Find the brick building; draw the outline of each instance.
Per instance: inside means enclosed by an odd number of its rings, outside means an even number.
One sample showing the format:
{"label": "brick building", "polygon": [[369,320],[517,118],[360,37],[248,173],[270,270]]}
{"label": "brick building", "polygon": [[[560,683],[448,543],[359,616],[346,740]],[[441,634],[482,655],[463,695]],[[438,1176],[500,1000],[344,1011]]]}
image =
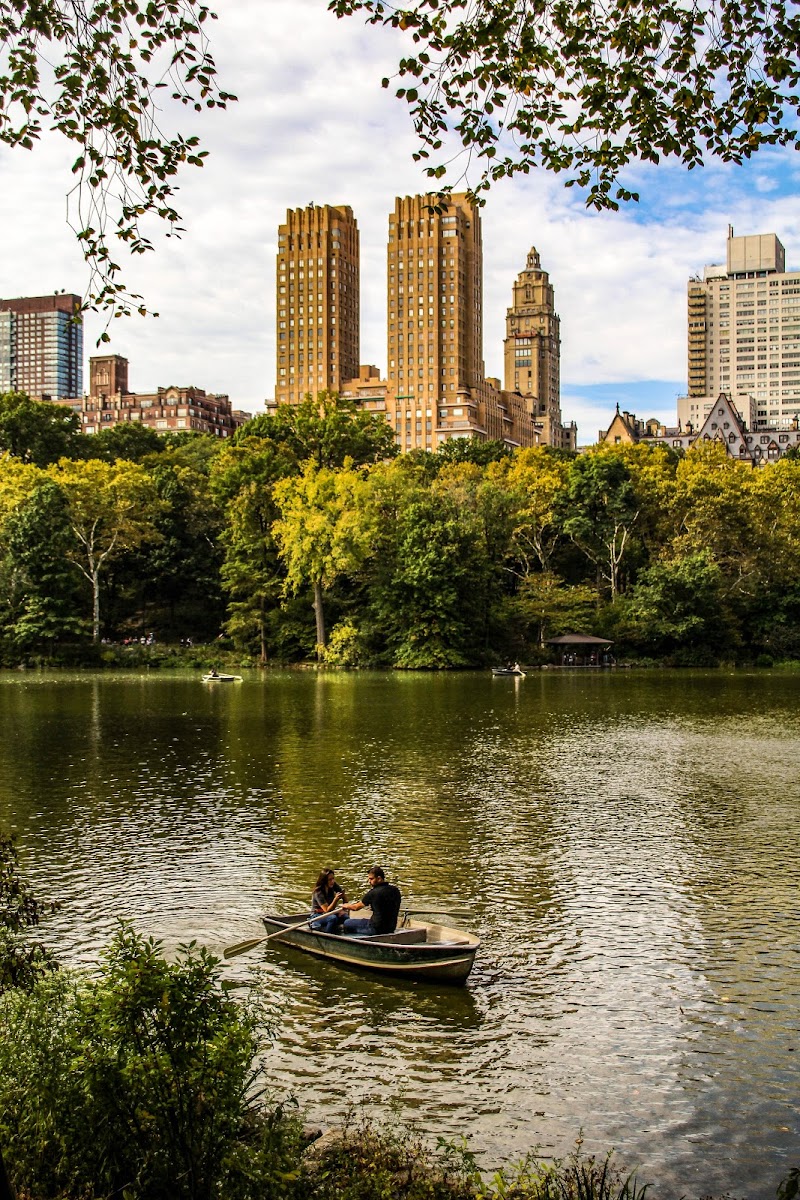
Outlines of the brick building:
{"label": "brick building", "polygon": [[92,434],[120,423],[135,422],[161,433],[191,431],[227,438],[249,418],[251,414],[233,411],[228,395],[210,394],[197,387],[160,387],[153,393],[132,393],[128,387],[128,360],[118,355],[90,357],[90,385],[88,395],[71,399],[62,399],[57,402],[79,414],[83,433]]}

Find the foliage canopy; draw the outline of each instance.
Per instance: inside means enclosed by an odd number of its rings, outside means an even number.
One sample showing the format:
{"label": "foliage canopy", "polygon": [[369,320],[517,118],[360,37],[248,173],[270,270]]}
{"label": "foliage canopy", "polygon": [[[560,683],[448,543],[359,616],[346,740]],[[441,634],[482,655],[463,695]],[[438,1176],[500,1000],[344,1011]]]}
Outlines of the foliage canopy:
{"label": "foliage canopy", "polygon": [[798,145],[800,15],[791,0],[698,0],[694,3],[665,0],[415,0],[398,7],[381,0],[330,0],[329,6],[339,17],[363,11],[368,21],[410,33],[414,50],[400,59],[398,95],[407,101],[421,145],[416,157],[431,161],[426,173],[436,181],[445,176],[451,130],[482,168],[475,194],[487,190],[493,181],[538,167],[569,174],[566,183],[586,188],[589,206],[617,209],[620,201],[639,198],[621,180],[628,164],[676,158],[692,169],[712,158],[739,164],[764,146]]}
{"label": "foliage canopy", "polygon": [[76,146],[71,221],[91,270],[86,306],[113,315],[137,308],[144,315],[140,297],[126,294],[113,253],[113,238],[140,255],[153,247],[143,225],[150,216],[165,222],[170,235],[180,235],[180,215],[174,205],[175,178],[184,163],[202,167],[206,152],[199,149],[199,137],[164,133],[159,123],[168,104],[196,109],[223,107],[235,97],[218,87],[214,60],[209,51],[204,25],[216,16],[202,0],[67,0],[0,0],[0,142],[30,150],[49,127]]}

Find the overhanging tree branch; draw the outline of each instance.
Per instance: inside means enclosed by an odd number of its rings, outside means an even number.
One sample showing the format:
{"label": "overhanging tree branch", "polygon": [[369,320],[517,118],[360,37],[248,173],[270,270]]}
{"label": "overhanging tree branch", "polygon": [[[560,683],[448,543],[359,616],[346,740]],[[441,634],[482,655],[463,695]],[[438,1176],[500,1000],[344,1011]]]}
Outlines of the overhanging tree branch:
{"label": "overhanging tree branch", "polygon": [[0,142],[30,150],[46,131],[56,131],[75,144],[79,152],[72,169],[78,180],[69,193],[68,219],[80,242],[91,274],[82,308],[100,311],[108,317],[148,312],[140,296],[127,292],[113,248],[117,240],[137,255],[154,248],[143,226],[153,216],[166,223],[168,237],[181,235],[181,217],[174,204],[174,180],[183,164],[202,166],[207,152],[199,149],[198,137],[164,133],[159,123],[163,114],[159,99],[197,110],[225,106],[236,97],[220,89],[204,26],[217,16],[199,0],[0,0]]}
{"label": "overhanging tree branch", "polygon": [[691,169],[713,158],[739,164],[765,146],[798,145],[800,14],[792,0],[608,0],[413,0],[403,8],[377,0],[330,0],[328,7],[340,17],[362,12],[369,23],[393,27],[411,37],[415,52],[399,59],[397,95],[408,102],[429,177],[441,180],[447,169],[445,142],[452,134],[481,165],[481,177],[472,189],[477,199],[498,179],[539,167],[567,175],[565,183],[586,188],[589,207],[617,209],[619,202],[639,198],[622,181],[623,170],[633,163],[675,158]]}

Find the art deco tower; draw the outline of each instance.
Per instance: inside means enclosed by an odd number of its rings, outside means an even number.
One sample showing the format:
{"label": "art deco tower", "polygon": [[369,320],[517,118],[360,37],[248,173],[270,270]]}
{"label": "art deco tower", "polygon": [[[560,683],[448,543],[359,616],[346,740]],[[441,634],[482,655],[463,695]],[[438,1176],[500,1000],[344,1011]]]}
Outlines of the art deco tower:
{"label": "art deco tower", "polygon": [[359,368],[359,230],[350,206],[335,207],[311,205],[303,209],[288,210],[285,223],[279,227],[277,265],[277,365],[276,398],[278,403],[298,404],[309,392],[314,396],[323,389],[339,391],[343,382],[357,376]]}
{"label": "art deco tower", "polygon": [[555,311],[553,290],[548,273],[541,268],[539,254],[533,246],[527,257],[526,265],[513,286],[512,305],[507,311],[504,347],[504,385],[506,390],[536,398],[536,414],[560,421],[560,320]]}
{"label": "art deco tower", "polygon": [[482,341],[483,324],[481,227],[478,212],[464,194],[454,194],[439,202],[435,195],[398,198],[389,220],[387,302],[387,350],[389,390],[395,398],[394,409],[399,443],[404,449],[411,446],[436,447],[435,431],[458,403],[458,393],[483,385]]}

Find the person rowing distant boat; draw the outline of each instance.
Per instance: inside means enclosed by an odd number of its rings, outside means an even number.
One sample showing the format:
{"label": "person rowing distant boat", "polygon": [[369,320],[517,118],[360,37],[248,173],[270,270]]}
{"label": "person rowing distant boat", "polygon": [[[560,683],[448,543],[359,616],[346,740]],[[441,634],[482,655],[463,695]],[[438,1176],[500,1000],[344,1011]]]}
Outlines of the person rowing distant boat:
{"label": "person rowing distant boat", "polygon": [[337,932],[340,924],[345,919],[344,912],[340,909],[334,913],[334,909],[347,898],[343,888],[336,880],[334,869],[326,868],[318,876],[312,896],[312,917],[318,915],[320,919],[311,921],[311,928],[321,932],[331,933]]}
{"label": "person rowing distant boat", "polygon": [[384,869],[376,865],[368,871],[369,890],[360,901],[353,901],[343,905],[343,911],[353,912],[370,907],[373,915],[369,918],[349,918],[344,921],[341,931],[346,935],[355,936],[393,933],[396,929],[398,916],[402,899],[400,890],[394,885],[386,882]]}

